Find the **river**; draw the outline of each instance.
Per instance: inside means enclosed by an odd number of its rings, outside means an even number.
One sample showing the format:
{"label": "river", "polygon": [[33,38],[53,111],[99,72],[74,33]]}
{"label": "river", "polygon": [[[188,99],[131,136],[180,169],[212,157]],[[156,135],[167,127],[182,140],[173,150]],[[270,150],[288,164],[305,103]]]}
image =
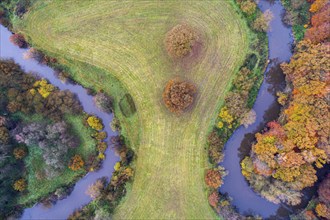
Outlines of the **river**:
{"label": "river", "polygon": [[[110,127],[110,124],[113,118],[113,114],[108,114],[103,112],[96,107],[93,100],[93,96],[89,95],[86,90],[82,86],[63,82],[55,76],[55,71],[49,67],[38,63],[37,61],[30,59],[27,60],[23,58],[23,54],[29,49],[21,49],[11,43],[9,39],[12,33],[2,26],[0,26],[0,57],[5,59],[9,58],[14,60],[17,63],[27,72],[31,72],[41,77],[46,79],[61,90],[68,90],[77,95],[82,105],[85,112],[96,115],[103,120],[104,130],[108,135],[106,142],[109,143],[109,137],[118,135],[117,133],[112,131]],[[86,195],[85,193],[89,185],[93,184],[99,177],[106,177],[109,181],[113,171],[115,163],[119,161],[119,157],[115,155],[113,148],[109,146],[105,152],[106,157],[102,164],[101,168],[95,172],[90,172],[76,183],[72,192],[67,198],[58,201],[52,207],[48,208],[41,204],[37,204],[30,208],[25,209],[21,219],[65,219],[75,210],[89,203],[91,200],[90,196]]]}
{"label": "river", "polygon": [[292,55],[291,50],[291,46],[293,42],[291,28],[285,26],[281,20],[284,9],[279,0],[275,1],[270,1],[262,0],[257,4],[262,11],[270,10],[274,17],[270,24],[270,28],[267,34],[269,41],[269,58],[270,62],[264,74],[264,80],[261,86],[255,103],[253,108],[257,115],[256,120],[253,124],[246,128],[241,126],[236,130],[227,142],[225,146],[225,155],[224,160],[221,164],[229,173],[224,179],[224,183],[219,190],[223,193],[226,193],[233,199],[232,204],[236,206],[241,214],[257,214],[265,218],[277,215],[277,220],[284,211],[285,214],[285,207],[270,202],[255,193],[250,187],[244,177],[241,173],[240,162],[249,153],[255,133],[260,131],[268,122],[277,118],[281,107],[276,103],[276,92],[284,87],[284,76],[278,64],[289,60]]}
{"label": "river", "polygon": [[[261,130],[267,122],[277,118],[280,108],[277,103],[275,94],[279,89],[283,88],[284,78],[279,66],[281,62],[288,61],[292,54],[291,51],[292,40],[291,29],[282,24],[281,17],[284,9],[279,1],[270,1],[262,0],[258,5],[263,12],[268,9],[272,11],[274,18],[270,24],[270,31],[268,31],[269,47],[269,60],[271,61],[265,72],[265,78],[262,84],[256,101],[253,108],[257,114],[256,122],[247,128],[240,126],[234,133],[225,145],[225,157],[221,165],[224,166],[229,173],[224,179],[224,183],[220,190],[222,193],[226,193],[233,199],[233,203],[242,214],[252,213],[260,215],[265,218],[276,215],[280,215],[282,206],[274,204],[259,196],[251,189],[241,173],[240,162],[244,155],[247,155],[250,148],[255,133]],[[109,137],[118,134],[111,130],[109,125],[112,121],[113,115],[102,112],[94,105],[93,98],[82,86],[68,83],[63,83],[55,75],[54,70],[31,59],[27,60],[23,59],[23,55],[28,49],[21,49],[13,45],[9,40],[12,33],[2,26],[0,26],[0,58],[11,58],[22,67],[25,71],[34,73],[48,80],[54,85],[63,90],[69,90],[77,95],[84,109],[87,113],[96,115],[103,120],[108,137],[106,141],[109,143]],[[110,146],[105,152],[106,158],[103,162],[100,170],[89,173],[75,184],[73,191],[67,198],[60,200],[50,208],[46,208],[41,204],[37,204],[30,208],[25,209],[21,219],[65,219],[75,210],[90,202],[91,198],[84,193],[88,187],[99,178],[104,176],[109,179],[113,171],[113,166],[119,159]]]}

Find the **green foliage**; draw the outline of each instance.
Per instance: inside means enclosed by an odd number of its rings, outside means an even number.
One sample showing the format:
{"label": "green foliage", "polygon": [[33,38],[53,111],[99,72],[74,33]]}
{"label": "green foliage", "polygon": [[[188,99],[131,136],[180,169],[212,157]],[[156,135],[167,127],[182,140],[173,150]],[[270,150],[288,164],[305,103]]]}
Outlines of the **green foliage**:
{"label": "green foliage", "polygon": [[287,0],[281,0],[282,3],[286,10],[283,20],[286,24],[292,26],[292,30],[296,41],[297,42],[301,41],[304,37],[304,36],[306,29],[304,26],[308,23],[310,18],[310,14],[308,10],[310,5],[311,4],[307,1]]}

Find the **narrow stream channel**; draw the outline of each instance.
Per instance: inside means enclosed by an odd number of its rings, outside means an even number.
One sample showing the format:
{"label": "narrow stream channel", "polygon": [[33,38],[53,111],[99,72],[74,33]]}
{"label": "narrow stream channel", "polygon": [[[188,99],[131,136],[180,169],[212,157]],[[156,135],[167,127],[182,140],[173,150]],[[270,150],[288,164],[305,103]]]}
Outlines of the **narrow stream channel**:
{"label": "narrow stream channel", "polygon": [[[12,33],[2,26],[0,26],[0,58],[7,59],[12,59],[22,67],[27,72],[31,72],[41,77],[46,79],[61,90],[68,90],[77,95],[82,105],[85,112],[96,115],[103,120],[104,130],[107,133],[108,137],[105,141],[109,144],[109,137],[117,135],[118,134],[110,129],[110,124],[113,118],[113,114],[108,114],[103,112],[96,107],[93,101],[93,96],[87,94],[87,91],[81,86],[67,83],[67,84],[62,83],[61,80],[56,77],[54,70],[47,66],[42,65],[31,59],[27,60],[23,59],[23,54],[29,49],[21,49],[11,43],[9,39]],[[87,204],[91,201],[91,198],[87,195],[85,193],[89,185],[95,182],[99,177],[107,177],[109,181],[113,171],[115,163],[120,160],[110,146],[105,153],[106,157],[102,164],[101,169],[95,172],[90,172],[76,183],[72,192],[67,198],[57,201],[57,203],[51,207],[47,208],[41,204],[37,204],[30,208],[25,209],[21,219],[65,219],[75,210]]]}
{"label": "narrow stream channel", "polygon": [[[250,188],[241,173],[240,164],[242,157],[249,149],[255,132],[263,128],[266,122],[276,119],[279,111],[279,107],[276,103],[275,91],[283,85],[283,76],[279,68],[279,62],[288,61],[292,54],[290,50],[292,41],[291,31],[290,28],[285,27],[281,20],[281,15],[284,9],[278,0],[273,3],[265,0],[262,0],[258,5],[262,11],[270,9],[274,16],[268,33],[269,43],[269,58],[271,62],[266,71],[265,75],[265,79],[261,87],[255,104],[253,108],[257,114],[257,118],[255,123],[247,128],[241,127],[236,130],[225,146],[225,157],[222,165],[229,171],[229,175],[225,177],[223,186],[220,189],[222,193],[226,193],[233,198],[233,204],[239,209],[240,213],[253,213],[258,214],[265,218],[276,214],[280,206],[269,202],[258,195]],[[28,49],[21,49],[13,45],[9,40],[11,33],[4,27],[0,25],[0,58],[10,58],[20,65],[25,71],[34,73],[48,80],[54,85],[63,90],[69,90],[77,95],[84,109],[87,113],[94,114],[102,119],[108,136],[107,142],[110,136],[118,135],[111,130],[109,125],[113,116],[100,111],[94,104],[92,96],[88,95],[85,89],[79,85],[68,84],[64,84],[56,77],[53,70],[46,66],[38,64],[36,61],[23,59],[23,55]],[[91,198],[84,193],[88,187],[99,178],[105,176],[110,178],[113,171],[113,166],[119,159],[109,147],[106,152],[106,158],[103,162],[101,169],[96,172],[89,173],[75,184],[73,192],[67,198],[58,201],[55,205],[50,208],[46,208],[41,204],[37,204],[30,208],[25,209],[23,214],[22,219],[65,219],[75,210],[90,202]]]}
{"label": "narrow stream channel", "polygon": [[281,210],[281,206],[270,202],[255,193],[250,187],[244,177],[241,173],[240,162],[249,152],[251,148],[251,143],[254,139],[254,134],[262,129],[266,123],[277,118],[281,107],[276,103],[276,91],[284,87],[284,76],[278,64],[289,60],[292,55],[291,51],[292,39],[291,29],[285,26],[281,20],[284,9],[279,0],[271,1],[262,0],[257,4],[263,12],[269,9],[273,13],[274,17],[270,24],[270,30],[268,31],[269,47],[269,58],[270,62],[264,74],[265,78],[260,88],[259,93],[253,108],[257,115],[255,122],[247,128],[240,126],[234,133],[225,145],[225,155],[224,160],[221,164],[229,173],[224,179],[224,183],[219,190],[223,193],[227,193],[233,200],[233,203],[241,214],[257,214],[265,218],[277,215],[278,220]]}

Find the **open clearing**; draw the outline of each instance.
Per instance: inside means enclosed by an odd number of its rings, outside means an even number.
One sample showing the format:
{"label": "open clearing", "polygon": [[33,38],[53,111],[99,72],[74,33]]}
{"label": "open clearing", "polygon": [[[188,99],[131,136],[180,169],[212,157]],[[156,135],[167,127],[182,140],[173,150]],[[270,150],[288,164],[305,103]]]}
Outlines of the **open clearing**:
{"label": "open clearing", "polygon": [[[114,82],[113,78],[118,79],[124,89],[132,95],[137,111],[132,117],[126,118],[118,112],[118,116],[122,123],[124,133],[137,153],[136,171],[132,187],[114,214],[114,219],[167,219],[171,218],[208,219],[216,218],[215,213],[208,204],[206,186],[204,182],[204,172],[209,166],[207,158],[206,136],[214,121],[218,110],[235,74],[249,51],[249,31],[244,21],[235,11],[235,7],[231,1],[147,1],[65,0],[43,1],[39,0],[22,23],[18,24],[29,38],[35,47],[45,50],[73,70],[74,78],[83,85],[104,90],[119,100],[124,92],[119,91],[118,82]],[[166,32],[179,23],[187,23],[200,32],[203,38],[203,51],[190,68],[184,67],[167,56],[164,46],[164,39]],[[166,82],[177,75],[195,83],[198,88],[198,93],[193,109],[179,117],[170,113],[162,102],[161,95]]]}

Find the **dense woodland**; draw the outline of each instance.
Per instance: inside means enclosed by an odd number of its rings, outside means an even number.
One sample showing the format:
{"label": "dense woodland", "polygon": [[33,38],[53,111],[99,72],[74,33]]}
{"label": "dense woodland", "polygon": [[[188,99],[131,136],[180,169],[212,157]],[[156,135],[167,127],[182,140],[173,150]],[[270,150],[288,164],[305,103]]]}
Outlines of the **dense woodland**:
{"label": "dense woodland", "polygon": [[[318,181],[317,170],[322,168],[330,161],[329,138],[330,128],[328,99],[329,95],[329,79],[330,75],[329,52],[329,42],[330,32],[322,29],[329,26],[329,1],[313,1],[310,10],[312,14],[311,25],[307,30],[304,39],[295,47],[295,53],[289,63],[285,63],[281,66],[286,77],[287,87],[283,92],[278,93],[278,100],[283,109],[278,120],[269,122],[266,132],[256,134],[256,142],[252,147],[251,155],[242,161],[242,172],[255,190],[270,201],[277,203],[283,202],[292,205],[300,204],[303,195],[301,190],[314,185]],[[316,213],[318,217],[326,217],[322,213],[329,208],[329,203],[325,203],[320,200],[317,206]]]}

